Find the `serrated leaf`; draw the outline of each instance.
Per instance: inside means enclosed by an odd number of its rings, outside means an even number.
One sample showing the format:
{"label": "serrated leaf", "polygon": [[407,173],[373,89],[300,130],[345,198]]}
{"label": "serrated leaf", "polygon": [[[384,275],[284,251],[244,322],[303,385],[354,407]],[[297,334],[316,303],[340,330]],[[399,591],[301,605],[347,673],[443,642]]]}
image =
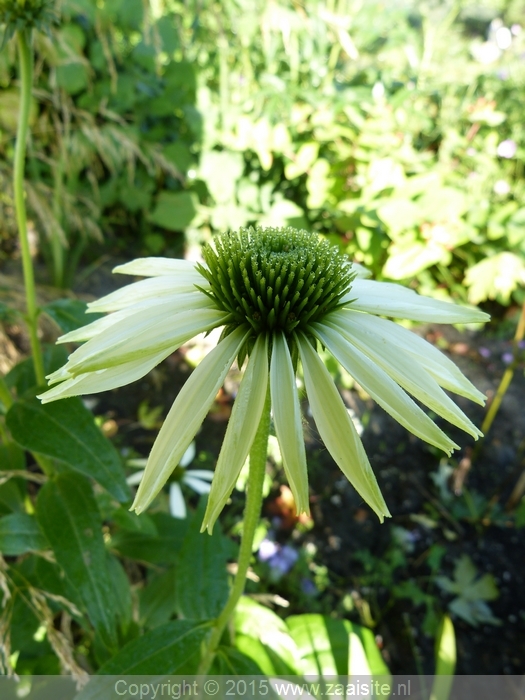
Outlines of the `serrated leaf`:
{"label": "serrated leaf", "polygon": [[12,556],[17,556],[27,552],[43,550],[50,547],[38,524],[37,520],[33,517],[24,513],[14,513],[0,518],[0,551],[3,555]]}
{"label": "serrated leaf", "polygon": [[116,646],[116,628],[115,613],[116,605],[113,582],[107,564],[107,557],[102,536],[102,522],[90,481],[79,474],[66,473],[49,480],[40,490],[37,501],[37,519],[54,552],[56,560],[60,565],[69,581],[76,590],[87,611],[88,617],[106,645],[110,648]]}
{"label": "serrated leaf", "polygon": [[63,333],[70,332],[90,323],[95,320],[102,317],[104,314],[86,314],[87,304],[81,300],[71,299],[58,299],[43,306],[41,310],[51,317],[59,327]]}
{"label": "serrated leaf", "polygon": [[185,618],[194,620],[211,619],[218,616],[225,604],[229,593],[228,578],[226,566],[230,551],[217,523],[212,535],[200,532],[206,506],[207,498],[201,498],[198,509],[193,515],[178,558],[176,602],[177,611]]}
{"label": "serrated leaf", "polygon": [[59,460],[72,469],[94,479],[121,502],[129,500],[130,494],[119,455],[113,446],[95,424],[91,413],[78,398],[70,398],[44,405],[35,398],[15,402],[7,414],[6,421],[14,440],[26,449]]}

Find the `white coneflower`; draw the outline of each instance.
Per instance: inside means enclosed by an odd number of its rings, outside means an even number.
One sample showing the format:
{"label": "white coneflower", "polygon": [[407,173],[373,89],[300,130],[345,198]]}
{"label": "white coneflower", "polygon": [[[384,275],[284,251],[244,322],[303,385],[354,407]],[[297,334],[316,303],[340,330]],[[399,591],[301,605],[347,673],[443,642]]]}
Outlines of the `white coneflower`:
{"label": "white coneflower", "polygon": [[[191,442],[171,476],[169,487],[169,509],[172,516],[178,519],[185,519],[187,515],[187,511],[181,484],[185,485],[200,495],[209,493],[211,489],[211,481],[213,477],[213,472],[209,470],[194,469],[190,470],[186,469],[195,458],[196,451],[195,442]],[[147,459],[138,458],[126,461],[128,466],[140,468],[140,470],[129,476],[126,480],[129,485],[136,485],[141,483],[147,463]]]}
{"label": "white coneflower", "polygon": [[223,326],[219,343],[196,368],[176,398],[153,447],[132,508],[139,514],[152,502],[180,460],[208,412],[234,360],[249,358],[236,398],[214,474],[203,527],[210,530],[227,501],[254,441],[269,388],[275,428],[285,470],[299,512],[309,512],[307,469],[299,401],[296,386],[297,365],[300,360],[312,414],[324,444],[347,478],[382,520],[389,513],[356,430],[331,377],[316,351],[320,342],[353,377],[387,411],[412,433],[450,454],[457,446],[405,392],[476,438],[481,434],[441,387],[483,404],[484,398],[448,358],[424,340],[381,316],[440,323],[486,322],[488,316],[480,311],[426,298],[398,285],[367,280],[361,268],[354,268],[338,250],[316,234],[287,229],[245,229],[218,237],[203,249],[204,264],[158,258],[139,259],[116,268],[116,272],[147,277],[88,305],[90,311],[112,312],[107,316],[60,338],[60,342],[88,341],[71,355],[66,365],[48,377],[51,384],[60,383],[40,397],[45,402],[76,395],[94,393],[123,385],[140,378],[194,335]]}

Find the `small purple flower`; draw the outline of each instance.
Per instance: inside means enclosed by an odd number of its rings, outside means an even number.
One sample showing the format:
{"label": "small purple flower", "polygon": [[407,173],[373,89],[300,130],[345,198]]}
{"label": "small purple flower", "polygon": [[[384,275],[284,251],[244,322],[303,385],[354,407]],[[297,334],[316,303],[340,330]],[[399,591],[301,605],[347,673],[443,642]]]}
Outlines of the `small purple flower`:
{"label": "small purple flower", "polygon": [[480,347],[478,350],[479,353],[482,357],[487,359],[488,358],[491,356],[491,350],[485,347]]}
{"label": "small purple flower", "polygon": [[317,588],[312,580],[304,577],[301,581],[301,589],[304,594],[308,596],[314,596],[318,592]]}
{"label": "small purple flower", "polygon": [[280,547],[273,541],[265,538],[261,543],[259,548],[258,555],[259,560],[265,562],[269,560],[276,555]]}
{"label": "small purple flower", "polygon": [[517,151],[517,146],[516,142],[510,139],[507,139],[499,143],[496,151],[498,156],[503,158],[510,159],[514,157]]}
{"label": "small purple flower", "polygon": [[290,546],[284,545],[268,562],[271,568],[281,576],[289,572],[299,557],[298,552]]}
{"label": "small purple flower", "polygon": [[511,352],[507,352],[502,355],[502,359],[505,364],[510,364],[513,360],[514,358],[512,353]]}
{"label": "small purple flower", "polygon": [[525,340],[522,340],[518,342],[518,347],[521,349],[525,349]]}

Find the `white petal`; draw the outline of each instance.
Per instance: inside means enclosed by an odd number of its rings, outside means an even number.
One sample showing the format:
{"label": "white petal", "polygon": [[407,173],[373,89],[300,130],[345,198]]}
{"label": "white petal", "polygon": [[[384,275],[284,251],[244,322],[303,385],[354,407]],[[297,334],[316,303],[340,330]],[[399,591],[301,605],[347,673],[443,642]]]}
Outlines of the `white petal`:
{"label": "white petal", "polygon": [[192,441],[184,453],[180,460],[179,465],[184,468],[188,466],[195,459],[196,453],[196,448],[195,441]]}
{"label": "white petal", "polygon": [[324,324],[314,323],[312,326],[316,335],[337,360],[376,402],[380,405],[402,425],[407,429],[422,439],[442,449],[449,454],[458,446],[442,431],[433,422],[398,385],[387,373],[349,342],[349,336],[344,336],[339,332]]}
{"label": "white petal", "polygon": [[274,423],[283,461],[283,466],[294,497],[297,513],[309,513],[308,476],[300,407],[298,397],[294,371],[287,343],[281,331],[274,335],[270,368],[270,378],[271,400],[274,419]]}
{"label": "white petal", "polygon": [[170,349],[154,355],[146,360],[141,359],[113,367],[83,374],[68,379],[37,397],[45,403],[59,399],[75,396],[98,393],[129,384],[144,376],[169,355],[172,351]]}
{"label": "white petal", "polygon": [[377,514],[381,522],[390,515],[365,451],[350,417],[327,369],[307,339],[298,335],[298,344],[304,376],[306,390],[313,416],[321,437],[334,460],[358,492]]}
{"label": "white petal", "polygon": [[153,276],[172,275],[180,273],[190,272],[196,268],[193,262],[180,259],[173,259],[157,257],[148,257],[134,260],[118,266],[113,269],[114,273],[151,277]]}
{"label": "white petal", "polygon": [[131,509],[138,513],[142,512],[156,496],[180,461],[189,444],[193,439],[224,381],[225,377],[246,337],[246,332],[242,329],[237,329],[218,344],[204,359],[193,372],[182,388],[167,416],[152,449],[143,479]]}
{"label": "white petal", "polygon": [[208,494],[211,489],[211,484],[207,482],[201,481],[200,479],[192,477],[191,474],[185,474],[183,478],[183,482],[191,488],[198,494]]}
{"label": "white petal", "polygon": [[162,309],[166,312],[166,316],[198,308],[216,308],[215,304],[201,292],[192,292],[178,295],[173,293],[171,298],[157,298],[147,299],[122,309],[91,322],[84,326],[68,333],[58,338],[57,343],[84,342],[100,334],[110,328],[123,319],[141,314],[146,315],[153,311],[160,313]]}
{"label": "white petal", "polygon": [[179,519],[185,519],[187,514],[184,498],[179,483],[173,483],[170,485],[169,496],[169,508],[172,516]]}
{"label": "white petal", "polygon": [[192,271],[191,275],[180,275],[176,277],[163,277],[146,279],[125,286],[99,299],[88,304],[88,312],[103,312],[116,311],[149,300],[159,300],[175,298],[180,294],[198,293],[207,298],[202,292],[197,292],[195,284],[199,284],[203,289],[209,287],[209,283],[198,273]]}
{"label": "white petal", "polygon": [[338,316],[326,321],[326,325],[330,325],[343,334],[349,342],[357,347],[380,366],[401,386],[440,416],[469,433],[476,439],[483,435],[479,430],[440,387],[438,383],[416,362],[409,356],[407,357],[403,351],[390,343],[386,339],[376,335],[368,328],[361,326],[359,320],[345,321],[344,326],[338,322]]}
{"label": "white petal", "polygon": [[444,323],[464,323],[485,322],[491,319],[489,315],[475,308],[465,307],[420,296],[415,291],[399,285],[363,279],[354,279],[350,291],[342,298],[341,303],[348,304],[349,308],[374,314],[425,322]]}
{"label": "white petal", "polygon": [[218,459],[201,531],[207,530],[211,534],[215,521],[226,503],[237,480],[238,476],[252,446],[260,421],[266,397],[268,378],[268,344],[266,336],[259,336],[253,349],[234,404]]}
{"label": "white petal", "polygon": [[223,324],[228,314],[214,309],[200,309],[167,315],[165,308],[123,319],[101,336],[95,337],[79,348],[71,355],[65,368],[72,374],[89,372],[114,366],[140,358],[146,359],[169,348],[172,352],[199,333],[211,330]]}
{"label": "white petal", "polygon": [[139,484],[143,476],[144,472],[144,470],[140,470],[142,471],[138,471],[131,475],[126,478],[126,481],[130,486]]}
{"label": "white petal", "polygon": [[204,479],[210,481],[213,479],[214,473],[213,471],[209,470],[192,469],[187,473],[194,477],[200,479]]}
{"label": "white petal", "polygon": [[372,273],[366,268],[360,264],[352,261],[351,265],[352,265],[351,269],[354,274],[355,272],[356,278],[365,279],[371,277]]}
{"label": "white petal", "polygon": [[344,309],[334,312],[334,318],[339,318],[343,324],[347,317],[357,322],[363,328],[367,328],[374,332],[386,343],[392,343],[412,356],[441,386],[481,405],[485,404],[485,396],[474,387],[451,360],[433,345],[419,336],[415,333],[400,326],[394,322],[374,316]]}

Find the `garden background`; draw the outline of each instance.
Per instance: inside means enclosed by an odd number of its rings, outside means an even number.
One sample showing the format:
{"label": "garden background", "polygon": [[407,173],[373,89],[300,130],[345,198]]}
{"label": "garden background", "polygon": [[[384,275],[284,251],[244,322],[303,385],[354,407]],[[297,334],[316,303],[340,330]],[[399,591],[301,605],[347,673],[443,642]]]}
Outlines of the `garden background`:
{"label": "garden background", "polygon": [[[523,102],[525,83],[525,2],[454,2],[210,0],[63,0],[51,31],[34,33],[35,69],[26,170],[27,207],[39,289],[46,370],[62,365],[66,350],[52,345],[58,334],[84,324],[85,301],[115,289],[111,267],[141,255],[198,258],[200,246],[217,232],[250,225],[291,226],[321,233],[380,280],[396,281],[436,298],[478,305],[493,315],[490,326],[476,331],[435,326],[415,329],[444,350],[492,401],[504,372],[513,379],[483,443],[449,432],[464,448],[450,459],[407,434],[334,364],[331,368],[362,437],[394,518],[382,526],[339,473],[311,425],[305,426],[311,486],[312,518],[297,518],[282,478],[276,442],[269,458],[265,501],[247,594],[235,617],[235,633],[216,659],[215,672],[304,674],[326,641],[324,672],[433,673],[447,644],[457,673],[523,673],[525,662],[524,490],[525,446],[523,324],[517,324],[525,298],[525,205]],[[191,467],[213,469],[239,379],[231,374],[184,465],[145,516],[130,515],[128,478],[148,451],[176,393],[207,348],[205,340],[176,353],[137,385],[46,409],[33,399],[35,383],[22,316],[23,294],[11,182],[19,99],[16,45],[6,36],[0,56],[0,273],[1,369],[17,400],[13,408],[2,402],[0,482],[0,597],[0,669],[5,673],[83,673],[154,672],[159,658],[130,667],[132,645],[168,642],[178,665],[164,672],[192,673],[204,631],[197,627],[178,639],[176,621],[212,618],[221,609],[235,552],[243,506],[242,477],[214,538],[199,534],[201,506],[186,479]],[[62,463],[61,490],[44,491],[45,478],[30,452]],[[173,518],[169,503],[174,484],[181,484],[190,515]],[[348,665],[348,640],[356,637],[365,653]],[[480,427],[486,414],[459,401],[461,406]],[[85,429],[80,447],[74,422]],[[79,538],[64,537],[64,522]]]}

